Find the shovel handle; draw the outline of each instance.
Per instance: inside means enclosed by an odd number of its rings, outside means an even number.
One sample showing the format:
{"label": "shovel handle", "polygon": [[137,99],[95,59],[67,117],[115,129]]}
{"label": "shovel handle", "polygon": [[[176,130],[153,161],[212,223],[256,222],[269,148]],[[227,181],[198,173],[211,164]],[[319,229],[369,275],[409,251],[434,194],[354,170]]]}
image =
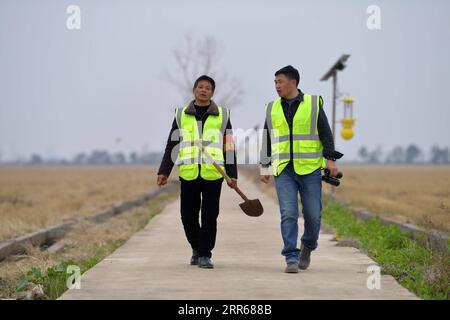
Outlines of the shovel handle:
{"label": "shovel handle", "polygon": [[248,199],[244,193],[238,188],[240,187],[235,186],[234,188],[235,190],[241,197],[244,201],[248,201]]}
{"label": "shovel handle", "polygon": [[[227,183],[231,183],[232,181],[231,179],[226,173],[215,161],[210,154],[203,146],[198,140],[196,143],[198,146],[204,153],[208,159],[213,165],[217,170],[224,178],[227,182]],[[235,186],[233,189],[239,194],[244,201],[248,201],[248,199],[245,195],[239,188],[240,187]]]}

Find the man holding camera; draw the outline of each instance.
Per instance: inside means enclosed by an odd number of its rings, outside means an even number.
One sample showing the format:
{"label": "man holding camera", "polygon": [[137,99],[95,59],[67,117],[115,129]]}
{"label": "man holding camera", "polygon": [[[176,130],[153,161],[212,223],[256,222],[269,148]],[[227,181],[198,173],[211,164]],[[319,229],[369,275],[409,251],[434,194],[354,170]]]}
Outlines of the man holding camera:
{"label": "man holding camera", "polygon": [[[275,72],[275,87],[280,98],[269,103],[266,108],[266,116],[261,153],[261,161],[262,171],[267,170],[271,166],[275,181],[281,216],[281,230],[284,246],[281,253],[286,258],[286,273],[298,273],[299,269],[305,270],[310,265],[310,253],[317,248],[321,221],[322,202],[321,197],[322,178],[321,169],[328,168],[331,177],[336,177],[338,172],[335,161],[344,155],[334,150],[334,143],[332,134],[327,118],[323,109],[323,101],[321,97],[303,93],[298,87],[300,78],[298,70],[289,65]],[[301,238],[301,248],[297,249],[298,227],[298,193],[300,193],[304,223],[304,232]],[[259,178],[264,183],[268,183],[271,174],[267,172]]]}

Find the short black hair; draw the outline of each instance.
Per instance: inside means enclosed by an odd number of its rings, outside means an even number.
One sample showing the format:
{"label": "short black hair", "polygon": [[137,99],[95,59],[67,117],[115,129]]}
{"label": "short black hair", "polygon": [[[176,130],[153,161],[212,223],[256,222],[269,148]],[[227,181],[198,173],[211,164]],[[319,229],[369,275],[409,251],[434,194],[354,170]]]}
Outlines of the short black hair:
{"label": "short black hair", "polygon": [[202,75],[195,81],[193,89],[195,89],[200,81],[208,81],[212,86],[212,91],[216,90],[215,89],[215,81],[210,77],[206,75]]}
{"label": "short black hair", "polygon": [[289,65],[282,68],[275,73],[275,76],[282,74],[286,76],[288,79],[292,80],[296,80],[298,86],[300,79],[299,71],[290,65]]}

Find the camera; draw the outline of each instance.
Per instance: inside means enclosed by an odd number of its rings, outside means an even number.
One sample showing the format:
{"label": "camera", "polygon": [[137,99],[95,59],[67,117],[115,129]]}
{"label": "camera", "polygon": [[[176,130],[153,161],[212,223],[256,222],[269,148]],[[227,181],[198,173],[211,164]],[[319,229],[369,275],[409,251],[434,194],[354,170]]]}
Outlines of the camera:
{"label": "camera", "polygon": [[322,177],[322,181],[323,181],[337,187],[338,186],[340,185],[340,179],[343,177],[343,173],[339,171],[337,173],[336,177],[334,177],[330,176],[330,171],[327,167],[325,170],[324,168],[324,174]]}

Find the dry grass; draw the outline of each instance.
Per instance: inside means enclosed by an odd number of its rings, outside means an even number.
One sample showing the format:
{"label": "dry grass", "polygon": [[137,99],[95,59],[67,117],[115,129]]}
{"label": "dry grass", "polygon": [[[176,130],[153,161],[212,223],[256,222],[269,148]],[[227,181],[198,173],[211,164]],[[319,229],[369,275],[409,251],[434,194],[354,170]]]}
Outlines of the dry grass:
{"label": "dry grass", "polygon": [[133,199],[142,194],[156,189],[156,174],[157,168],[150,166],[105,166],[77,167],[50,166],[46,167],[0,167],[0,241],[25,234],[41,228],[61,223],[65,220],[78,216],[90,215],[110,207],[116,203]]}
{"label": "dry grass", "polygon": [[[402,166],[388,166],[340,165],[339,169],[345,173],[341,186],[336,189],[336,198],[357,207],[361,207],[395,221],[413,223],[429,228],[433,228],[446,231],[450,231],[450,166],[424,166],[420,165]],[[330,192],[330,186],[324,184],[324,192]]]}
{"label": "dry grass", "polygon": [[146,206],[135,208],[113,218],[104,223],[98,224],[86,221],[83,221],[75,225],[62,241],[67,245],[61,253],[51,254],[46,251],[42,251],[38,248],[28,247],[26,255],[10,257],[0,263],[0,298],[16,298],[22,295],[14,290],[21,276],[28,272],[32,267],[38,267],[45,273],[47,268],[55,265],[63,261],[73,261],[80,264],[89,259],[94,257],[100,261],[120,246],[137,231],[144,227],[153,216],[162,210],[165,205],[174,200],[178,193],[162,194],[148,203]]}
{"label": "dry grass", "polygon": [[[405,223],[411,223],[448,232],[450,228],[450,166],[428,166],[424,165],[394,166],[344,165],[338,163],[338,167],[344,174],[341,185],[335,189],[337,200],[355,207],[363,208],[392,220]],[[276,197],[272,177],[268,186],[259,183],[259,169],[254,166],[241,166],[240,171],[259,184],[263,190]],[[323,183],[323,193],[329,193],[331,189],[330,185]]]}

